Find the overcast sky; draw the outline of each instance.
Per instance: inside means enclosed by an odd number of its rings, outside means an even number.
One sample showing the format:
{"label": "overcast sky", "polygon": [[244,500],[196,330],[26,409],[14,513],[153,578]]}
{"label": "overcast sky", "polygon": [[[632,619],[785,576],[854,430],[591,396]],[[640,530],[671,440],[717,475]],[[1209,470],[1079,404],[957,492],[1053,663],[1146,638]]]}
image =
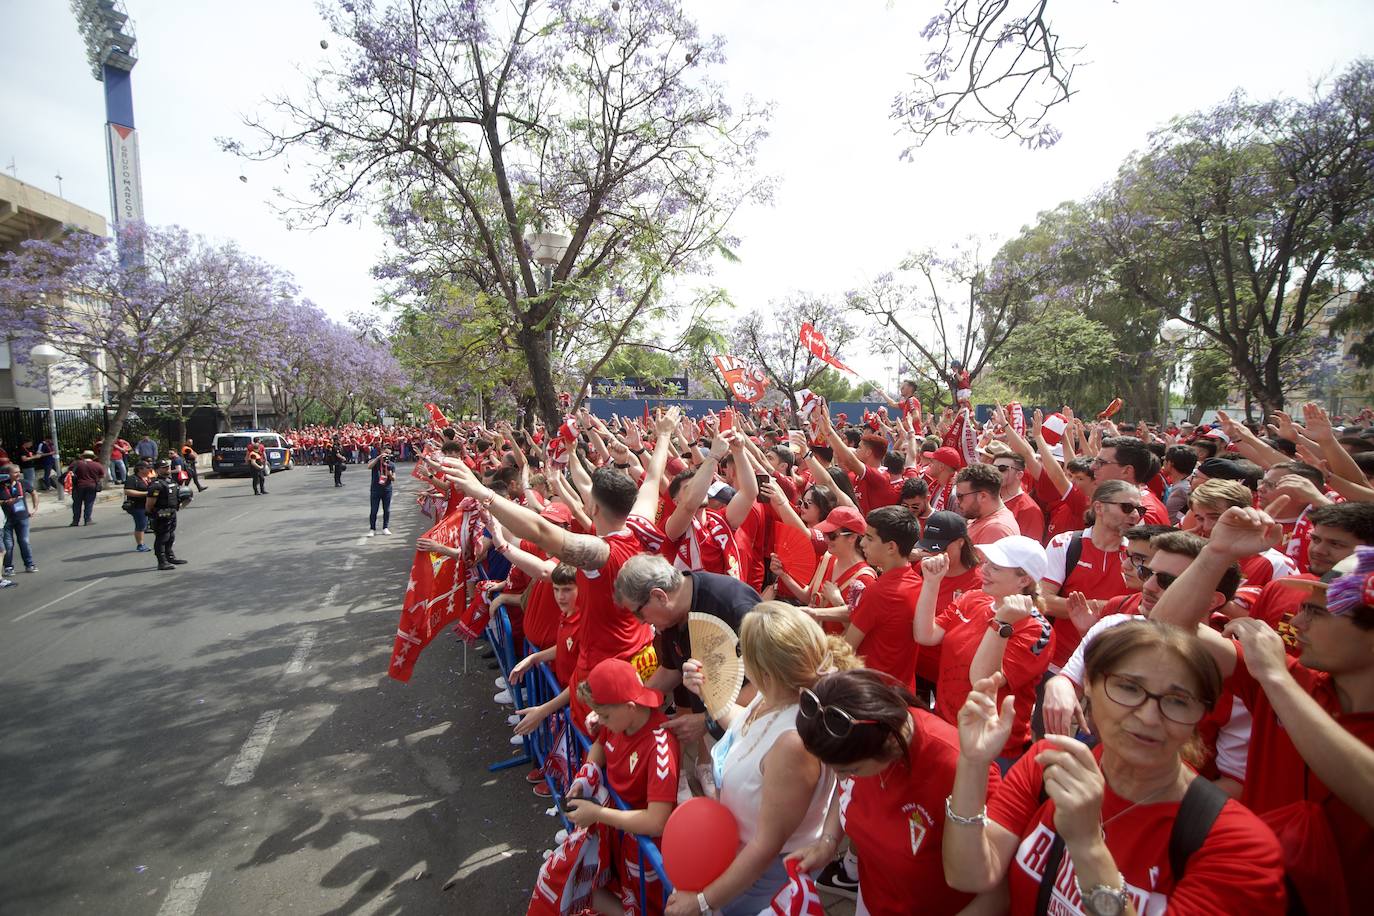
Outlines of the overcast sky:
{"label": "overcast sky", "polygon": [[[1122,158],[1173,115],[1216,104],[1238,86],[1255,98],[1307,94],[1313,80],[1340,70],[1361,53],[1374,53],[1374,4],[1366,0],[1054,0],[1049,10],[1066,42],[1087,44],[1074,100],[1053,115],[1065,138],[1053,149],[1033,151],[975,136],[937,137],[906,163],[897,158],[906,143],[887,116],[889,104],[924,55],[919,30],[942,4],[928,0],[686,0],[704,30],[725,35],[729,60],[722,75],[733,92],[775,102],[776,114],[759,166],[779,180],[774,205],[742,211],[733,226],[743,263],[721,266],[714,277],[743,309],[761,306],[794,290],[839,294],[896,265],[906,252],[930,245],[944,246],[970,235],[1009,237],[1047,208],[1084,195],[1111,178]],[[371,225],[337,226],[311,233],[287,231],[268,206],[278,167],[245,165],[218,150],[214,137],[238,133],[240,115],[257,110],[264,95],[303,84],[295,68],[315,65],[327,34],[310,0],[124,0],[136,24],[140,60],[132,75],[147,219],[234,241],[294,273],[304,294],[338,317],[369,307],[377,292],[368,272],[382,244]],[[104,159],[102,86],[91,77],[72,14],[63,0],[0,0],[0,32],[7,36],[0,71],[0,166],[27,182],[55,192],[60,172],[64,197],[109,216],[109,193]],[[876,379],[887,379],[878,361],[860,352],[840,354]]]}

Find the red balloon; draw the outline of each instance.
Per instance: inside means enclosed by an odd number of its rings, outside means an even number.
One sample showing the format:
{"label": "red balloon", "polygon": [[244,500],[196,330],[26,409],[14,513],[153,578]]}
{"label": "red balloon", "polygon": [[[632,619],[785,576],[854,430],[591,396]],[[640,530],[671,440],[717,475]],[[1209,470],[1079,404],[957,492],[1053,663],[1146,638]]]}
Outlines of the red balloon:
{"label": "red balloon", "polygon": [[702,891],[723,873],[736,856],[739,844],[738,824],[732,812],[720,802],[704,797],[695,797],[677,807],[666,823],[661,842],[665,873],[676,890],[694,893]]}

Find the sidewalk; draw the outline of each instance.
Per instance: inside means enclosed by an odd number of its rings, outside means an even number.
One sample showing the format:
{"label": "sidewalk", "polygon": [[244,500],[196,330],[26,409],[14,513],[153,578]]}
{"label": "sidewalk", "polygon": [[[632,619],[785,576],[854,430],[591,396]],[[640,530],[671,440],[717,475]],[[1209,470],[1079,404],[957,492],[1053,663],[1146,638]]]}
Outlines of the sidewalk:
{"label": "sidewalk", "polygon": [[[58,501],[58,490],[40,490],[38,492],[39,504],[38,509],[32,514],[35,518],[47,515],[59,509],[69,514],[71,510],[70,494],[62,493],[62,501]],[[123,488],[107,478],[104,482],[105,486],[97,495],[96,505],[112,501],[122,502],[124,498]],[[197,471],[203,479],[210,470],[210,461],[207,455],[199,455],[197,463]]]}

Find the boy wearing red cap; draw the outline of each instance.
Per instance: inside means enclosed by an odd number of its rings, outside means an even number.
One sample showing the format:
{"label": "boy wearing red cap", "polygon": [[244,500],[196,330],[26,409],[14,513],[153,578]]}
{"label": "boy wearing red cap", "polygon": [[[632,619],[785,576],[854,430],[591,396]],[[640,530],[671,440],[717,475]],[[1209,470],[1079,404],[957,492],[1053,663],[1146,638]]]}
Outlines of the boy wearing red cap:
{"label": "boy wearing red cap", "polygon": [[[667,718],[661,710],[663,695],[643,684],[633,664],[621,659],[609,658],[598,662],[577,688],[580,700],[594,711],[600,726],[595,744],[591,745],[583,768],[569,793],[567,819],[580,828],[600,823],[625,833],[614,856],[623,904],[630,904],[638,895],[640,871],[638,846],[632,834],[659,838],[677,801],[680,748],[676,737],[666,727]],[[627,811],[571,796],[593,794],[601,773],[627,807]],[[662,898],[655,871],[645,869],[647,912],[662,913]]]}

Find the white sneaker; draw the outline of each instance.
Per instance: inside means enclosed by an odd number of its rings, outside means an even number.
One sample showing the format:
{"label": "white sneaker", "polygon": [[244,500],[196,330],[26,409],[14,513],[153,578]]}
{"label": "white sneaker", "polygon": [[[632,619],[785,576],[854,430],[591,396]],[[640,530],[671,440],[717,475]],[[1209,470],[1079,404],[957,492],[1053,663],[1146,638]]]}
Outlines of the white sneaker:
{"label": "white sneaker", "polygon": [[494,685],[501,690],[506,690],[510,687],[507,681],[504,677],[497,677],[494,681]]}
{"label": "white sneaker", "polygon": [[512,696],[509,690],[503,690],[496,694],[493,698],[496,703],[504,705],[513,705],[514,701]]}
{"label": "white sneaker", "polygon": [[519,746],[523,744],[524,740],[523,736],[517,735],[513,735],[510,740],[510,743],[515,746]]}
{"label": "white sneaker", "polygon": [[514,726],[519,724],[522,719],[522,716],[516,714],[512,714],[507,717],[508,725]]}
{"label": "white sneaker", "polygon": [[373,537],[376,535],[376,531],[374,529],[370,529],[367,533],[366,537]]}
{"label": "white sneaker", "polygon": [[382,532],[385,535],[391,535],[392,533],[389,528],[384,528]]}
{"label": "white sneaker", "polygon": [[16,586],[17,583],[9,579],[5,578],[0,578],[0,589]]}

